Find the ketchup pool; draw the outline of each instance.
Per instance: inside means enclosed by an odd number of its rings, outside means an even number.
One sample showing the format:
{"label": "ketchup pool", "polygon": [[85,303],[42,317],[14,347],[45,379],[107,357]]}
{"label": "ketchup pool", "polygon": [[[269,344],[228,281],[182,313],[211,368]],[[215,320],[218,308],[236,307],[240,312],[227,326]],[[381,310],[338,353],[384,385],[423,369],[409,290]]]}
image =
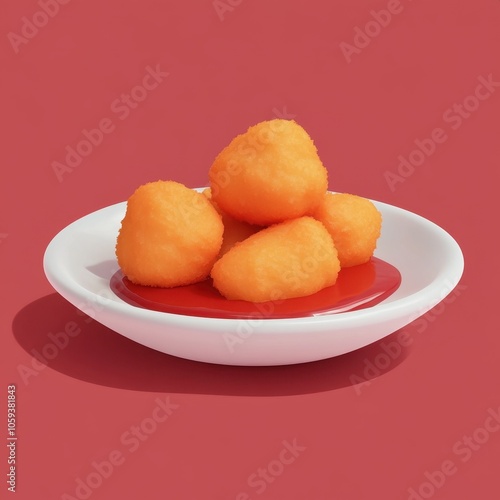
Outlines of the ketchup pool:
{"label": "ketchup pool", "polygon": [[401,275],[393,265],[373,256],[370,261],[360,265],[342,269],[335,284],[309,296],[269,302],[255,303],[238,300],[227,300],[214,288],[210,279],[195,284],[172,288],[162,288],[137,285],[128,280],[121,271],[117,271],[110,280],[110,287],[115,294],[130,305],[156,311],[189,316],[230,319],[278,319],[306,317],[328,314],[335,314],[367,308],[378,304],[396,291],[401,282]]}

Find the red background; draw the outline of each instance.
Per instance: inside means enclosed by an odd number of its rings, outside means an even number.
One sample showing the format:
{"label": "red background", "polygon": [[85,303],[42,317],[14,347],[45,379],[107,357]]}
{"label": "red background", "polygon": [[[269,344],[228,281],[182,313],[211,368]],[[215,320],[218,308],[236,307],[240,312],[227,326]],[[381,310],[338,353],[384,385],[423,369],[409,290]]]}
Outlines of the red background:
{"label": "red background", "polygon": [[[21,34],[25,15],[30,21],[41,8],[35,0],[3,2],[0,24],[2,146],[1,151],[0,216],[2,401],[7,401],[7,384],[17,384],[17,499],[48,499],[75,497],[78,477],[84,480],[115,450],[122,454],[122,463],[91,492],[90,499],[234,499],[245,491],[250,498],[311,500],[408,499],[412,487],[425,499],[500,499],[500,432],[479,430],[500,404],[499,336],[496,322],[498,263],[496,247],[498,187],[500,87],[454,129],[443,117],[449,108],[474,94],[480,75],[500,82],[500,2],[493,0],[401,0],[402,10],[348,62],[339,44],[354,43],[355,29],[374,19],[369,11],[386,9],[388,1],[221,0],[230,7],[219,16],[211,0],[177,1],[144,0],[70,1],[15,50],[7,34]],[[97,209],[125,200],[138,185],[155,179],[174,179],[193,187],[205,185],[212,160],[236,133],[277,113],[292,116],[309,131],[330,174],[330,189],[352,192],[411,210],[436,222],[456,238],[463,250],[467,267],[455,298],[405,329],[411,340],[391,364],[376,374],[365,370],[401,333],[342,357],[299,366],[267,368],[221,367],[181,360],[146,349],[83,317],[51,289],[42,271],[42,255],[51,238],[70,222]],[[51,163],[64,162],[66,146],[76,147],[84,129],[93,129],[106,117],[116,126],[82,162],[58,181]],[[416,143],[440,126],[448,138],[413,172],[391,190],[384,173],[397,171],[399,154],[408,158]],[[82,332],[43,369],[23,380],[18,370],[32,366],[32,349],[42,350],[53,334],[74,320]],[[170,74],[122,121],[111,104],[143,81],[148,65]],[[178,408],[132,452],[124,442],[133,425],[148,425],[158,402],[168,397]],[[246,481],[268,465],[278,473],[262,492]],[[305,447],[291,464],[279,465],[284,440]],[[451,475],[432,474],[449,459],[456,465]],[[7,449],[3,445],[0,460],[3,479],[7,471]],[[1,434],[6,436],[6,402],[1,413]],[[369,384],[351,385],[370,376]],[[2,480],[2,499],[8,485]]]}

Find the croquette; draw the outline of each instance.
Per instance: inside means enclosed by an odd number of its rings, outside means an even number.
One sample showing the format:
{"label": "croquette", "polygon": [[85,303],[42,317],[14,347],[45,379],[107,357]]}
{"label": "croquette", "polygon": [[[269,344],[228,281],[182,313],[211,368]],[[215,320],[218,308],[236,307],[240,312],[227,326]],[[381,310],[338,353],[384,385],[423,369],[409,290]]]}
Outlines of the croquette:
{"label": "croquette", "polygon": [[365,198],[355,195],[343,193],[327,193],[324,197],[322,202],[312,214],[318,220],[322,222],[332,237],[338,252],[338,255],[342,268],[358,265],[369,261],[373,254],[381,232],[382,216],[371,201]]}
{"label": "croquette", "polygon": [[210,185],[214,201],[233,218],[253,224],[265,226],[306,215],[319,205],[327,189],[328,181],[328,174],[319,157],[315,145],[306,131],[293,120],[274,119],[259,123],[249,128],[247,132],[234,138],[227,147],[218,154],[209,171]]}
{"label": "croquette", "polygon": [[116,251],[119,266],[126,277],[135,284],[162,287],[170,287],[191,284],[207,278],[221,248],[223,229],[221,217],[205,196],[179,183],[172,181],[157,181],[140,186],[128,200],[126,212],[117,238]]}
{"label": "croquette", "polygon": [[332,238],[322,223],[310,217],[305,216],[268,227],[242,241],[233,247],[214,264],[211,274],[215,288],[226,298],[232,300],[243,300],[253,302],[264,302],[306,296],[316,292],[335,283],[340,269],[340,265]]}

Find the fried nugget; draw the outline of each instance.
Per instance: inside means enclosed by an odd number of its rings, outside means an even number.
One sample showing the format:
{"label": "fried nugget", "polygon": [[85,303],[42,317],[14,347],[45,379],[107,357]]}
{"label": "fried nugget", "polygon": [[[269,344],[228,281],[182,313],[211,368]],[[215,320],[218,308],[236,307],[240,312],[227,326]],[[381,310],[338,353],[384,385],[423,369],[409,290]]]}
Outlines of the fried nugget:
{"label": "fried nugget", "polygon": [[234,218],[253,224],[265,226],[305,215],[318,206],[327,189],[327,172],[318,155],[316,147],[306,131],[294,121],[278,119],[262,122],[249,128],[247,132],[236,137],[216,158],[209,171],[210,184],[214,201],[227,213]]}
{"label": "fried nugget", "polygon": [[376,243],[381,233],[382,216],[370,200],[356,195],[339,193],[327,193],[319,206],[312,214],[317,220],[322,222],[332,237],[337,250],[340,263],[343,268],[365,263],[370,260],[376,247]]}
{"label": "fried nugget", "polygon": [[225,298],[233,300],[242,300],[254,302],[262,302],[285,299],[309,295],[335,283],[340,269],[340,265],[332,239],[325,227],[319,221],[306,216],[280,223],[264,229],[232,247],[226,254],[215,263],[211,273],[214,285]]}
{"label": "fried nugget", "polygon": [[157,181],[140,186],[128,200],[126,213],[121,225],[116,244],[116,254],[119,266],[128,279],[136,284],[163,287],[170,287],[191,284],[207,278],[220,250],[222,242],[223,226],[221,217],[205,196],[175,181]]}

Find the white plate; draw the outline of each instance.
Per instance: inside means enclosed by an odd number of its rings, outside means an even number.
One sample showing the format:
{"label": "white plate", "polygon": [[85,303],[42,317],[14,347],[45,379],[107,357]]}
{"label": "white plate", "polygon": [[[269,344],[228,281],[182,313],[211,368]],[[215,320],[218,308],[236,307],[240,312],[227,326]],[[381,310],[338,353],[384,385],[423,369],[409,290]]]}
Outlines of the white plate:
{"label": "white plate", "polygon": [[370,344],[401,328],[429,310],[449,294],[459,281],[463,271],[463,255],[456,241],[445,231],[433,223],[411,212],[386,204],[374,201],[383,216],[383,227],[375,255],[398,268],[402,276],[402,283],[396,292],[382,302],[370,308],[332,315],[287,319],[221,319],[185,316],[153,311],[129,305],[114,294],[109,287],[109,279],[118,269],[114,252],[116,238],[126,207],[126,202],[110,206],[83,217],[62,230],[48,245],[44,258],[44,270],[49,281],[56,290],[71,303],[104,325],[126,337],[156,350],[187,359],[229,365],[285,365],[319,360],[343,354]]}

